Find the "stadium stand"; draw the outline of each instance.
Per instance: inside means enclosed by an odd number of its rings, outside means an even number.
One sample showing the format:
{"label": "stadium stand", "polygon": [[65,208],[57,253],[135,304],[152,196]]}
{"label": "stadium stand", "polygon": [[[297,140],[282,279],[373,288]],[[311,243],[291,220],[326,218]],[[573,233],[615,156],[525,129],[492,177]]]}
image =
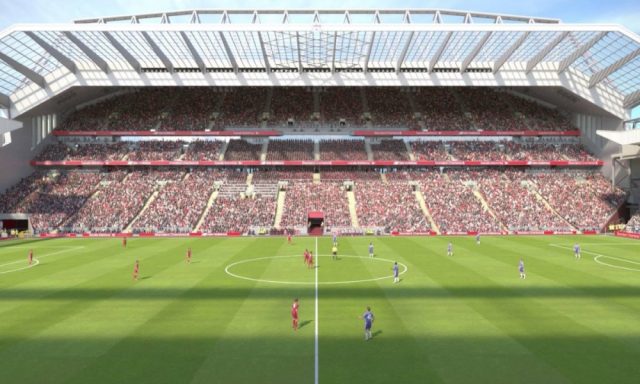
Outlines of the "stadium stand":
{"label": "stadium stand", "polygon": [[357,205],[357,214],[360,227],[384,227],[387,233],[394,231],[405,232],[427,232],[431,229],[417,201],[411,186],[406,183],[399,183],[385,184],[379,179],[375,181],[359,181],[354,185]]}

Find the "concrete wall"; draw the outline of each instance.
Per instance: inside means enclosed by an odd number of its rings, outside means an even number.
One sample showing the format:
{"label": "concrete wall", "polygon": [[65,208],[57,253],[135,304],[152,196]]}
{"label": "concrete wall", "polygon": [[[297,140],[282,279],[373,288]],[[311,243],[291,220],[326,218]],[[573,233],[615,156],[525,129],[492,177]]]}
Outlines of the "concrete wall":
{"label": "concrete wall", "polygon": [[606,177],[611,178],[612,174],[612,164],[611,155],[621,152],[621,146],[601,137],[596,134],[596,130],[623,130],[623,120],[612,117],[582,114],[576,114],[574,117],[574,122],[581,132],[581,142],[587,149],[597,157],[604,161],[604,165],[602,171]]}
{"label": "concrete wall", "polygon": [[32,144],[32,139],[31,118],[27,118],[22,121],[24,127],[11,132],[12,140],[11,144],[4,147],[0,148],[0,193],[3,193],[6,189],[15,184],[21,179],[31,174],[34,170],[29,163],[37,153],[52,140],[51,136],[41,142],[36,148],[31,148]]}

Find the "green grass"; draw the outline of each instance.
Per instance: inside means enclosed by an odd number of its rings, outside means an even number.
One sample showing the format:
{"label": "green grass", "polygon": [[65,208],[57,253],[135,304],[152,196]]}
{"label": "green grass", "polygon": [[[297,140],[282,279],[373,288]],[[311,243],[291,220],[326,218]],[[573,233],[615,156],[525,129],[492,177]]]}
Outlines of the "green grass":
{"label": "green grass", "polygon": [[[531,237],[483,237],[481,246],[468,237],[340,238],[340,260],[320,256],[318,274],[319,379],[321,383],[638,383],[640,375],[640,242],[609,237]],[[315,248],[315,238],[294,238],[294,246],[279,238],[214,238],[210,239],[131,239],[126,250],[114,239],[73,239],[0,243],[0,383],[314,383],[315,272],[303,265],[302,250]],[[377,257],[401,262],[409,268],[398,285],[390,279],[344,284],[333,283],[390,276],[390,262],[345,256],[367,256],[367,244],[373,239]],[[368,304],[376,315],[373,340],[364,342],[361,316]],[[300,297],[302,329],[294,333],[290,326],[290,307],[293,297]],[[255,258],[292,255],[298,257],[249,261],[230,267],[230,272],[253,279],[295,283],[287,284],[238,279],[225,273],[226,266]],[[26,266],[26,255],[31,246],[41,264],[29,269],[10,272]],[[570,247],[578,240],[584,251],[582,260],[575,261]],[[520,257],[525,258],[527,280],[518,279],[517,264]],[[141,261],[141,280],[131,281],[134,259]],[[331,238],[320,238],[319,253],[329,254]],[[186,265],[183,257],[188,246],[193,247],[193,264]],[[455,256],[446,257],[446,243],[453,241]]]}

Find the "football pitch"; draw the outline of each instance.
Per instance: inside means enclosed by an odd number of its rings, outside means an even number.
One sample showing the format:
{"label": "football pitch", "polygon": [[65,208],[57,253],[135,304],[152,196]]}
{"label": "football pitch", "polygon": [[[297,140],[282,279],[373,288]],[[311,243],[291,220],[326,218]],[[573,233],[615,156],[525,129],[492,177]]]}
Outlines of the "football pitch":
{"label": "football pitch", "polygon": [[[410,383],[638,383],[640,379],[640,241],[601,236],[537,236],[485,237],[478,246],[472,237],[371,237],[339,238],[338,261],[330,257],[332,238],[295,237],[291,246],[284,238],[129,239],[126,249],[119,239],[67,239],[0,242],[0,383]],[[375,316],[372,340],[365,342],[362,315],[368,305]],[[294,297],[300,300],[300,329],[292,330],[290,309]],[[305,248],[316,253],[317,268],[306,268],[302,254]],[[398,261],[402,280],[394,285],[391,266]],[[527,279],[519,279],[518,264],[521,257],[525,263]],[[140,260],[140,279],[132,281],[134,260]],[[577,241],[582,247],[582,259],[575,260],[572,248]],[[188,246],[194,251],[191,264],[184,262]],[[375,258],[368,258],[369,241],[374,241]],[[34,266],[28,267],[27,254],[34,249]],[[447,257],[447,243],[453,243],[454,256]]]}

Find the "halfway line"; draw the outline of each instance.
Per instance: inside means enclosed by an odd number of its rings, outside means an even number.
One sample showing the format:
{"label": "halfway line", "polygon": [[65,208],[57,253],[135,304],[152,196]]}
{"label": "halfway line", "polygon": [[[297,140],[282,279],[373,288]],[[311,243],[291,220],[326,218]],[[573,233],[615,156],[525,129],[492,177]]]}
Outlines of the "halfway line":
{"label": "halfway line", "polygon": [[318,266],[319,262],[318,251],[318,239],[316,236],[315,241],[315,252],[316,256],[315,275],[315,351],[314,355],[315,363],[315,368],[314,383],[319,384],[319,359],[318,336],[319,332],[318,315],[318,286],[319,288],[318,279]]}

